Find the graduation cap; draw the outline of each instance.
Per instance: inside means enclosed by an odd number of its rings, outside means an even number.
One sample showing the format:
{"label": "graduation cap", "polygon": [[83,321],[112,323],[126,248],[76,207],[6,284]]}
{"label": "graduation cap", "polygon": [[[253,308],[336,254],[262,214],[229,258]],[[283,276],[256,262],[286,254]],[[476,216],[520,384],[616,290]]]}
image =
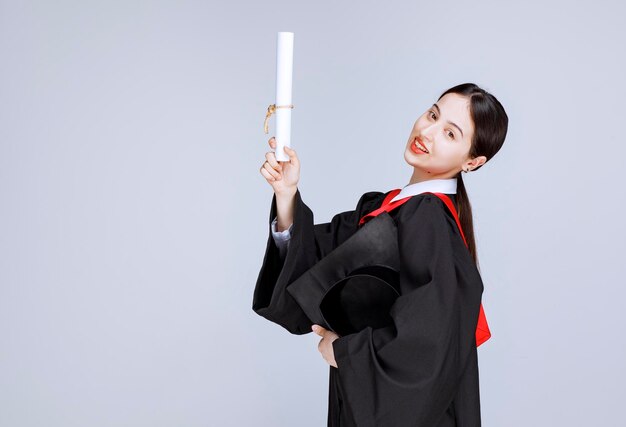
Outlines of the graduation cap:
{"label": "graduation cap", "polygon": [[389,312],[400,293],[399,284],[399,253],[396,224],[387,212],[382,212],[362,226],[358,231],[328,254],[288,286],[287,290],[297,302],[311,321],[333,331],[341,336],[357,332],[368,326],[376,328],[392,325],[392,319]]}

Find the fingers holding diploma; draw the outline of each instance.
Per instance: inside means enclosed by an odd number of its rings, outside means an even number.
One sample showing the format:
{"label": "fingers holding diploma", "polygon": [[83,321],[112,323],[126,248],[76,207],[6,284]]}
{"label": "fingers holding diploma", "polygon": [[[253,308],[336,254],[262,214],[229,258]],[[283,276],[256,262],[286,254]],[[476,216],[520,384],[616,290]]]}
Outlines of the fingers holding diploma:
{"label": "fingers holding diploma", "polygon": [[[271,151],[265,153],[266,160],[260,168],[261,173],[272,187],[275,193],[286,193],[284,192],[294,193],[299,181],[300,173],[300,163],[295,150],[290,147],[285,146],[284,149],[288,156],[288,160],[284,161],[278,161],[275,152]],[[277,145],[275,136],[268,140],[270,147],[275,149]]]}

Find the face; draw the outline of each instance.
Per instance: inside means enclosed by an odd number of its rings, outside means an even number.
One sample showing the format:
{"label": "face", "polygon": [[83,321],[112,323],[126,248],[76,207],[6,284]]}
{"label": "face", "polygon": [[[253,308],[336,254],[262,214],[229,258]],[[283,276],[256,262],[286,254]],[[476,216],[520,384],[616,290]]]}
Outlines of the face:
{"label": "face", "polygon": [[[487,160],[483,155],[473,159],[468,156],[474,131],[473,122],[470,115],[469,105],[469,99],[461,95],[450,93],[444,96],[420,116],[415,123],[406,146],[404,155],[405,159],[415,169],[410,183],[431,179],[442,179],[455,177],[462,169],[471,170],[483,164]],[[422,151],[416,147],[416,139],[420,140],[426,148],[427,152]]]}

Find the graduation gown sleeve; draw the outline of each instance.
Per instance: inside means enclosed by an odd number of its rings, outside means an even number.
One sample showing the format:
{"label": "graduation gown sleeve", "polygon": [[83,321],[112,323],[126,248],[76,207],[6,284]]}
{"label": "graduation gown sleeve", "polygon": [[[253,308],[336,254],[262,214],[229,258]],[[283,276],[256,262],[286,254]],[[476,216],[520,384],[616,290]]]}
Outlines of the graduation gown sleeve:
{"label": "graduation gown sleeve", "polygon": [[375,329],[368,327],[356,333],[343,336],[332,343],[344,404],[359,427],[376,426],[398,426],[433,427],[437,425],[455,397],[464,372],[476,352],[475,332],[477,324],[483,286],[479,273],[459,233],[453,218],[447,214],[445,205],[435,195],[426,194],[413,197],[399,208],[396,218],[400,256],[400,280],[401,294],[391,308],[392,326]]}
{"label": "graduation gown sleeve", "polygon": [[276,195],[273,195],[270,209],[267,244],[262,266],[259,273],[254,291],[252,308],[259,315],[282,326],[293,334],[303,334],[311,332],[312,323],[286,289],[288,285],[313,266],[327,254],[357,231],[360,218],[378,207],[386,194],[379,192],[369,192],[362,195],[358,201],[355,209],[337,214],[328,223],[314,224],[314,216],[312,211],[303,201],[298,188],[294,197],[294,217],[289,244],[283,258],[271,233],[271,221],[277,216]]}

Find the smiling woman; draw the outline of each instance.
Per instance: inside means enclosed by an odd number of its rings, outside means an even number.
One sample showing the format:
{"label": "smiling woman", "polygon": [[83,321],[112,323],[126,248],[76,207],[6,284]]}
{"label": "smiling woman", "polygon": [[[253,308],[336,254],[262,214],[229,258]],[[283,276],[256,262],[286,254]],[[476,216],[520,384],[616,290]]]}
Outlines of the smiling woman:
{"label": "smiling woman", "polygon": [[[457,199],[460,222],[468,242],[469,250],[478,265],[477,261],[471,206],[463,181],[461,171],[465,173],[477,170],[497,153],[504,143],[508,127],[508,117],[501,103],[492,95],[483,89],[472,83],[466,83],[451,88],[442,93],[437,101],[416,120],[411,131],[404,153],[405,161],[414,168],[408,185],[428,180],[456,178],[457,184]],[[420,144],[425,150],[419,149]]]}
{"label": "smiling woman", "polygon": [[[508,124],[506,113],[496,98],[474,84],[469,83],[450,88],[414,122],[404,153],[405,161],[414,169],[409,183],[401,189],[367,192],[360,197],[354,210],[338,213],[329,223],[315,224],[312,211],[303,201],[298,188],[300,161],[294,149],[288,149],[289,161],[277,163],[273,152],[268,152],[261,173],[274,190],[269,217],[269,233],[265,255],[254,292],[252,308],[256,313],[296,334],[316,333],[322,337],[317,348],[330,367],[329,386],[328,426],[354,427],[358,426],[477,427],[481,425],[477,348],[485,339],[477,334],[482,314],[481,297],[484,289],[476,257],[471,209],[463,183],[461,171],[476,170],[493,157],[503,144]],[[375,266],[385,257],[373,257],[383,247],[398,247],[390,266],[398,275],[393,284],[398,293],[384,324],[357,328],[355,332],[332,331],[314,323],[320,303],[317,297],[363,268]],[[397,231],[368,240],[359,230],[367,218],[388,213]],[[360,276],[365,290],[375,281],[388,278]],[[323,290],[303,285],[299,279],[308,275],[316,279],[310,282]],[[366,290],[361,296],[377,302]],[[276,148],[272,137],[269,147]]]}
{"label": "smiling woman", "polygon": [[[474,132],[469,105],[469,99],[462,95],[452,92],[444,95],[429,109],[416,120],[409,141],[410,151],[405,152],[405,160],[415,168],[411,183],[422,181],[426,179],[445,179],[453,177],[462,170],[466,171],[477,167],[486,162],[487,158],[483,156],[468,158]],[[417,157],[409,155],[411,152],[416,153],[416,147],[420,146],[430,155]]]}

